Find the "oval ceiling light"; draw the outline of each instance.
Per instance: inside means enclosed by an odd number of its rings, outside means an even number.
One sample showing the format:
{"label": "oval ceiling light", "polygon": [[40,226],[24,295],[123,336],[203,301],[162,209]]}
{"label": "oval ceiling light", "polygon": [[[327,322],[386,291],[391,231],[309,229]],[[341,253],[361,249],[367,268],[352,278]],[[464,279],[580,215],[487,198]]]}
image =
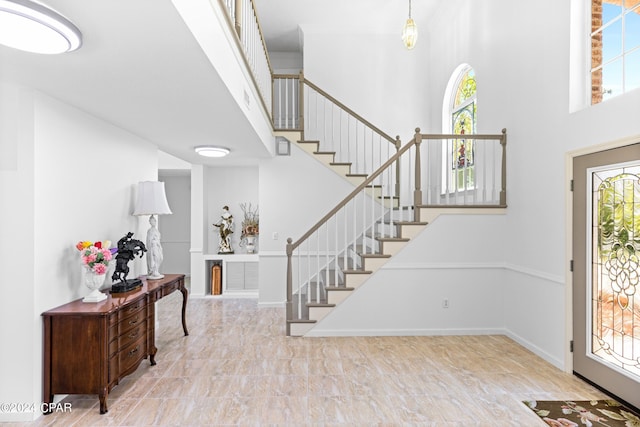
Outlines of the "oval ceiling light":
{"label": "oval ceiling light", "polygon": [[216,146],[199,146],[195,148],[196,153],[202,156],[209,157],[213,157],[217,158],[226,156],[231,152],[228,148]]}
{"label": "oval ceiling light", "polygon": [[25,51],[44,54],[58,54],[72,51],[78,49],[82,43],[82,36],[80,31],[72,22],[53,10],[41,4],[28,0],[0,0],[0,44]]}

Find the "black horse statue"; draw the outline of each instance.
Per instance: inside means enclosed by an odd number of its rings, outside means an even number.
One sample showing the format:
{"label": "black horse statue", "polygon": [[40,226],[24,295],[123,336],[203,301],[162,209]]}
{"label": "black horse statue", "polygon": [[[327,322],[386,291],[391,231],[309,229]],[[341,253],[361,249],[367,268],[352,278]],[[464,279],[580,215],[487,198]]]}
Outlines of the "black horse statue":
{"label": "black horse statue", "polygon": [[128,263],[138,255],[142,258],[142,256],[147,250],[143,242],[132,238],[134,232],[128,232],[125,236],[120,239],[117,244],[116,267],[112,277],[112,281],[120,283],[114,283],[112,287],[112,293],[126,292],[140,287],[142,283],[140,279],[127,280],[127,276],[129,272]]}

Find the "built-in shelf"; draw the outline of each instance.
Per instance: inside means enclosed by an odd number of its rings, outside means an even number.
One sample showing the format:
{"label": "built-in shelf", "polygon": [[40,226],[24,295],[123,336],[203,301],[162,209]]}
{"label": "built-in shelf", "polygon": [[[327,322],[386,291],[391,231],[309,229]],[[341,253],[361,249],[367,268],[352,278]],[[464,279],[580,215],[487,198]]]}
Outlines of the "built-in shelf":
{"label": "built-in shelf", "polygon": [[205,254],[203,257],[205,262],[206,270],[205,281],[206,279],[206,294],[212,295],[211,284],[211,270],[215,261],[222,262],[222,296],[258,296],[258,278],[259,258],[259,254]]}

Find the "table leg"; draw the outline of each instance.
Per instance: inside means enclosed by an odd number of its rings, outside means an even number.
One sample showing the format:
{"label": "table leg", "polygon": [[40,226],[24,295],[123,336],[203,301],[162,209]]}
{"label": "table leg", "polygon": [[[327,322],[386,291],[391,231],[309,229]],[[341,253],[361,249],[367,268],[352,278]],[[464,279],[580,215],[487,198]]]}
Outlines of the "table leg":
{"label": "table leg", "polygon": [[107,393],[105,392],[103,392],[99,394],[100,408],[100,414],[105,414],[107,411],[108,413],[107,397]]}
{"label": "table leg", "polygon": [[183,296],[182,311],[182,324],[185,336],[189,335],[186,324],[186,309],[188,294],[188,292],[184,285],[184,281],[182,281],[179,289]]}

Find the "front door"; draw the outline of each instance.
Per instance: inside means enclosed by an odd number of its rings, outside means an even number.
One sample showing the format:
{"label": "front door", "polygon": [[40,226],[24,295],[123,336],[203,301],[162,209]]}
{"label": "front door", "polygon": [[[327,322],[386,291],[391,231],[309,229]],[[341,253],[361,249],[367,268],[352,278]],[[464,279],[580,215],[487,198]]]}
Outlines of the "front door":
{"label": "front door", "polygon": [[574,344],[573,362],[574,372],[637,408],[640,407],[640,241],[640,143],[573,158],[574,189],[573,194],[573,310]]}

